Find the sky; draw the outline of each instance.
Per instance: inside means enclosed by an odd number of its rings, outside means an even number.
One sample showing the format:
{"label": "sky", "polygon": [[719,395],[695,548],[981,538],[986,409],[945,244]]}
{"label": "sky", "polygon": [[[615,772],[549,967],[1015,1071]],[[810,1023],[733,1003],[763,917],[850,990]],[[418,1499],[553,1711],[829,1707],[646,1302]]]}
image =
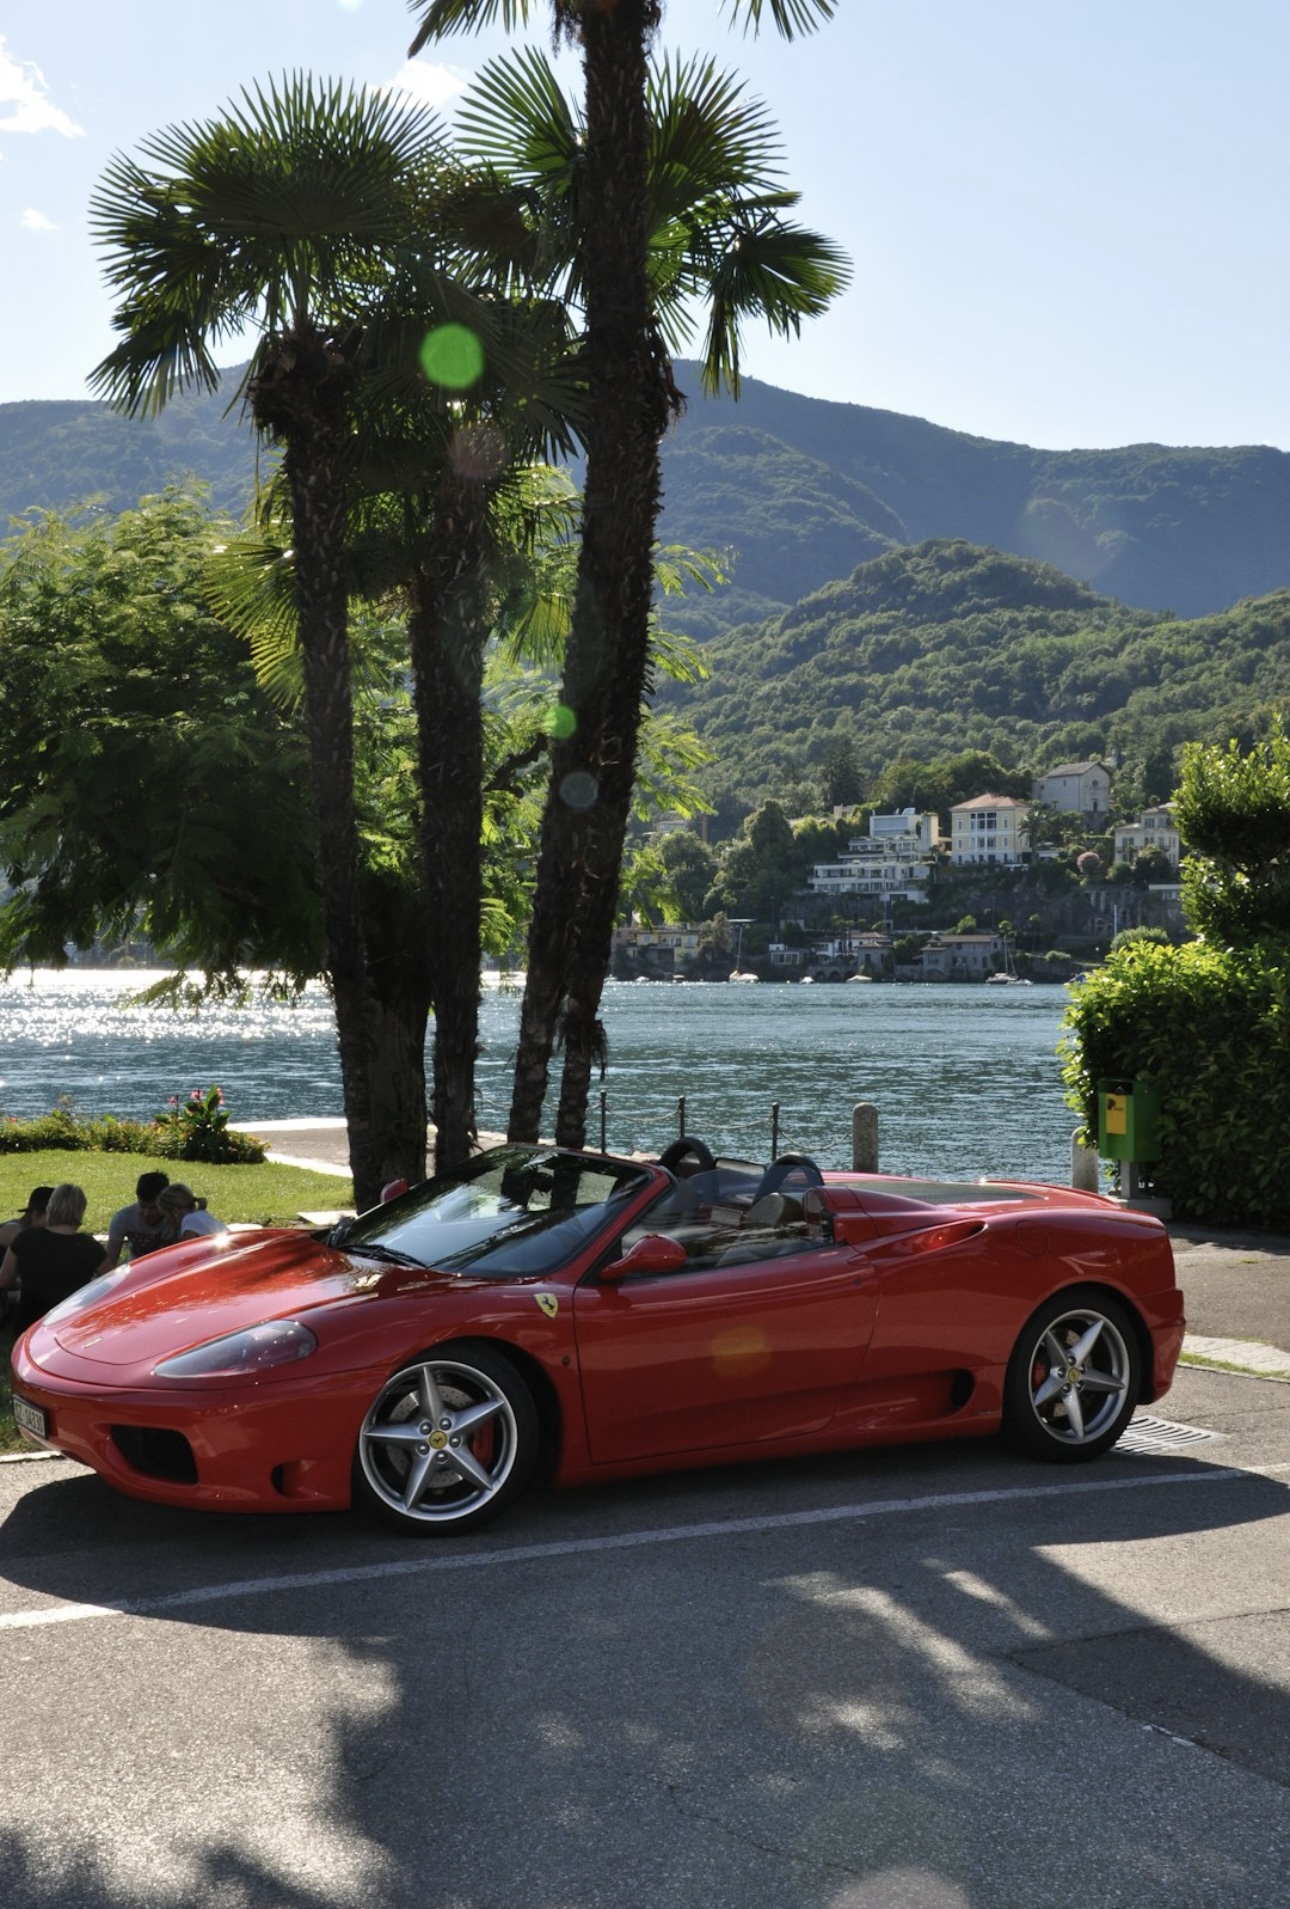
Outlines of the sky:
{"label": "sky", "polygon": [[[1290,449],[1290,115],[1290,9],[1283,0],[838,0],[837,17],[808,39],[749,38],[729,24],[729,0],[666,0],[660,48],[712,54],[770,108],[783,136],[786,179],[803,195],[797,216],[845,248],[855,271],[848,293],[792,342],[748,331],[744,373],[795,392],[909,414],[976,435],[1051,448],[1262,443]],[[217,8],[170,0],[4,0],[0,18],[0,401],[85,398],[87,375],[112,346],[111,307],[87,225],[88,201],[107,163],[166,126],[210,118],[246,86],[294,70],[415,92],[445,113],[482,60],[505,49],[503,34],[455,37],[406,61],[415,21],[403,0],[222,0]],[[549,46],[549,8],[536,5],[528,38]]]}

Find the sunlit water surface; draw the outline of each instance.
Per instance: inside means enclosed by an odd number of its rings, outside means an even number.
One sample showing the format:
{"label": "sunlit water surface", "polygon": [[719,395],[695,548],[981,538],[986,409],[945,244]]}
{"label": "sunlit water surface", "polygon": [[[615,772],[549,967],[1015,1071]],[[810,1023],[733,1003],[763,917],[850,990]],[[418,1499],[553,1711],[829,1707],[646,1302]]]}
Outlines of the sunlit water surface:
{"label": "sunlit water surface", "polygon": [[[1066,996],[1062,988],[859,984],[800,986],[608,984],[602,1009],[611,1052],[606,1080],[606,1140],[611,1150],[656,1149],[676,1134],[678,1097],[687,1098],[687,1127],[719,1152],[765,1158],[771,1149],[772,1103],[779,1102],[779,1148],[808,1152],[825,1165],[849,1166],[851,1106],[862,1099],[879,1107],[881,1163],[885,1169],[920,1174],[1018,1175],[1067,1182],[1074,1115],[1065,1102],[1057,1050]],[[158,977],[149,973],[71,969],[16,977],[0,987],[0,1108],[6,1116],[44,1112],[65,1095],[82,1111],[149,1118],[175,1097],[218,1082],[237,1121],[340,1115],[341,1102],[332,1013],[326,992],[313,986],[295,1006],[268,1003],[181,1011],[131,1005],[129,997]],[[504,1130],[520,997],[512,988],[493,986],[482,997],[478,1117],[485,1130]],[[593,1094],[588,1135],[600,1139],[599,1103]]]}

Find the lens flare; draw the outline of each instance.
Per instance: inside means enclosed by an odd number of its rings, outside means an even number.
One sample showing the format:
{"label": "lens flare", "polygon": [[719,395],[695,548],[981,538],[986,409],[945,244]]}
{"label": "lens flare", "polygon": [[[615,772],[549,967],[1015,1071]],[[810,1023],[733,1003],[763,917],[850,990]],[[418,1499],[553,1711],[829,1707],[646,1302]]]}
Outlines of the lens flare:
{"label": "lens flare", "polygon": [[569,706],[557,702],[547,717],[547,731],[554,739],[563,740],[571,736],[577,728],[577,718],[575,713]]}
{"label": "lens flare", "polygon": [[599,790],[596,778],[586,771],[573,771],[560,784],[561,798],[569,808],[580,811],[590,810],[598,799]]}
{"label": "lens flare", "polygon": [[438,327],[428,333],[421,346],[420,360],[424,374],[431,383],[448,390],[462,391],[477,382],[484,368],[484,353],[480,341],[474,332],[461,324],[449,323]]}

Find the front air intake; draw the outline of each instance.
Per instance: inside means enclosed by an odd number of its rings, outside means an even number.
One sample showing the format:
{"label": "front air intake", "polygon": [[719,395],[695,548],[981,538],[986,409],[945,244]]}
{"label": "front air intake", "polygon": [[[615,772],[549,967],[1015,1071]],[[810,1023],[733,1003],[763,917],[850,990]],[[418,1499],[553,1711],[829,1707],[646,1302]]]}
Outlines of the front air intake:
{"label": "front air intake", "polygon": [[180,1484],[196,1484],[198,1480],[197,1466],[192,1449],[186,1437],[177,1431],[161,1428],[113,1425],[111,1429],[112,1438],[127,1465],[141,1475]]}

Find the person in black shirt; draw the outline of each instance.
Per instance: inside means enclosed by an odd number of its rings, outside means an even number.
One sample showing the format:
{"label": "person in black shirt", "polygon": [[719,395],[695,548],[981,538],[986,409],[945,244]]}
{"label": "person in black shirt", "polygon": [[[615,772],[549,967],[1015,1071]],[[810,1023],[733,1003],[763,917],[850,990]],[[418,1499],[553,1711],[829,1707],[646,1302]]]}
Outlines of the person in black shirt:
{"label": "person in black shirt", "polygon": [[0,1226],[0,1260],[12,1241],[24,1227],[45,1225],[48,1202],[54,1189],[50,1185],[33,1188],[26,1208],[20,1216]]}
{"label": "person in black shirt", "polygon": [[105,1247],[95,1237],[78,1231],[88,1203],[83,1189],[71,1183],[60,1183],[50,1194],[44,1226],[30,1226],[21,1230],[5,1252],[0,1268],[0,1291],[9,1289],[17,1279],[21,1281],[16,1330],[20,1333],[44,1315],[46,1311],[78,1289],[103,1268],[107,1255]]}
{"label": "person in black shirt", "polygon": [[[11,1244],[23,1229],[30,1226],[41,1227],[45,1225],[48,1200],[54,1189],[48,1185],[32,1189],[26,1208],[22,1214],[0,1226],[0,1264]],[[17,1310],[18,1294],[12,1290],[0,1290],[0,1326],[6,1325]]]}

